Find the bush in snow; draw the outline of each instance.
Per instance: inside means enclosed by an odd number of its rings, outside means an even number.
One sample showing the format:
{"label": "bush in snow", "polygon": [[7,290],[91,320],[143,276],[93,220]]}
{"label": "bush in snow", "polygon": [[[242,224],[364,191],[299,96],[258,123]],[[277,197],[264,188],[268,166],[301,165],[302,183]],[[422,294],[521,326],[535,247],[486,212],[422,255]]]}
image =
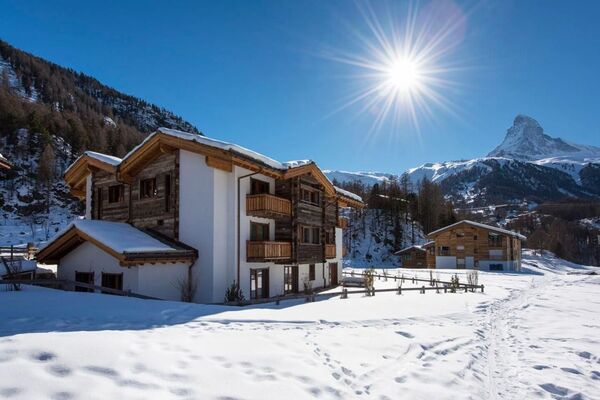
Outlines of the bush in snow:
{"label": "bush in snow", "polygon": [[[474,286],[478,285],[478,271],[476,270],[472,270],[474,271],[469,271],[467,274],[467,281],[469,285],[473,285]],[[471,288],[472,291],[474,291],[474,288]]]}
{"label": "bush in snow", "polygon": [[245,302],[245,298],[241,289],[238,284],[234,281],[226,290],[224,302],[225,300],[225,303],[235,303],[240,304],[244,302]]}

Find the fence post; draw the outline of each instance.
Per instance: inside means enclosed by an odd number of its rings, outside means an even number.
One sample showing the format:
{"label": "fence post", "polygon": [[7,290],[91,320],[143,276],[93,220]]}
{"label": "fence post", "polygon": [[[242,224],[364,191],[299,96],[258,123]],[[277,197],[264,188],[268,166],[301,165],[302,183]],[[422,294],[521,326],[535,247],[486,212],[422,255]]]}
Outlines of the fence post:
{"label": "fence post", "polygon": [[280,300],[278,297],[276,300],[276,305],[280,305]]}
{"label": "fence post", "polygon": [[483,294],[484,290],[484,286],[482,283],[481,287],[481,291]]}
{"label": "fence post", "polygon": [[421,290],[421,294],[425,294],[425,286],[422,286]]}
{"label": "fence post", "polygon": [[400,285],[398,288],[397,294],[400,295],[402,294],[402,289]]}
{"label": "fence post", "polygon": [[343,299],[347,299],[348,297],[348,293],[346,288],[343,288],[342,293],[340,298]]}

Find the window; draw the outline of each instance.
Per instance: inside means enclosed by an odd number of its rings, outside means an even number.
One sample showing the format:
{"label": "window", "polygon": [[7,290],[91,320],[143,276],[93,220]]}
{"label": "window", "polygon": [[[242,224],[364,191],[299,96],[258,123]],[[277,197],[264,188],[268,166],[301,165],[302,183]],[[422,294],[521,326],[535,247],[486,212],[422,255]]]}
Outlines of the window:
{"label": "window", "polygon": [[401,257],[405,260],[403,261],[408,261],[412,260],[412,254],[408,253],[409,254],[405,254]]}
{"label": "window", "polygon": [[440,256],[449,256],[450,254],[450,248],[447,246],[440,246],[438,250]]}
{"label": "window", "polygon": [[478,240],[478,236],[479,235],[475,234],[474,233],[473,238],[475,241]]}
{"label": "window", "polygon": [[465,245],[457,245],[456,249],[458,250],[456,251],[463,251],[465,249],[464,246]]}
{"label": "window", "polygon": [[[80,272],[76,271],[75,274],[75,281],[78,282],[89,284],[94,284],[94,273],[92,272]],[[91,292],[95,291],[93,289],[79,286],[75,286],[75,291],[78,292]]]}
{"label": "window", "polygon": [[250,233],[250,241],[269,241],[269,224],[265,224],[261,223],[251,222],[250,225],[251,230]]}
{"label": "window", "polygon": [[309,267],[309,279],[310,281],[314,281],[315,279],[315,264],[310,264]]}
{"label": "window", "polygon": [[268,269],[254,269],[250,271],[250,295],[251,299],[260,299],[269,297],[269,291],[268,293],[269,286],[268,273]]}
{"label": "window", "polygon": [[301,233],[302,243],[307,244],[320,244],[321,242],[320,233],[321,235],[321,229],[317,227],[312,227],[302,226],[301,229]]}
{"label": "window", "polygon": [[108,192],[109,192],[109,196],[108,197],[109,203],[118,203],[123,201],[124,197],[124,189],[123,185],[112,185],[114,186],[110,186]]}
{"label": "window", "polygon": [[270,191],[270,187],[269,183],[258,179],[253,178],[252,177],[250,181],[251,185],[251,193],[252,195],[269,193]]}
{"label": "window", "polygon": [[465,236],[464,232],[460,231],[458,231],[457,233],[456,231],[456,236],[457,238],[461,238]]}
{"label": "window", "polygon": [[123,273],[102,273],[102,281],[101,286],[107,288],[115,289],[119,290],[123,290]]}
{"label": "window", "polygon": [[171,209],[171,175],[167,173],[164,177],[165,191],[165,200],[164,198],[165,204],[165,212],[169,212]]}
{"label": "window", "polygon": [[98,188],[97,191],[96,199],[97,205],[97,219],[102,219],[103,209],[103,193],[102,188]]}
{"label": "window", "polygon": [[488,243],[489,247],[502,247],[502,236],[498,234],[494,233],[489,233],[488,236]]}
{"label": "window", "polygon": [[156,178],[152,178],[148,179],[144,179],[140,181],[140,199],[148,198],[152,198],[157,196]]}
{"label": "window", "polygon": [[301,189],[301,198],[303,202],[309,203],[315,205],[320,205],[320,193],[316,190],[305,189]]}

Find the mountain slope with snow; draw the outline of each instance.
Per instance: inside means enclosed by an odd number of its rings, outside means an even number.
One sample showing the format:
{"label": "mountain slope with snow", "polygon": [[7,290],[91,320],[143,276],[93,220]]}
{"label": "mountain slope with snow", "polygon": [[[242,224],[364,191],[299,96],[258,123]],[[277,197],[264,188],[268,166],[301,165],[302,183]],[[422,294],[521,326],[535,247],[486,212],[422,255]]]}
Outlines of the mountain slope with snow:
{"label": "mountain slope with snow", "polygon": [[[503,142],[485,157],[467,160],[427,163],[407,171],[413,183],[417,183],[425,178],[441,185],[445,194],[459,204],[478,206],[508,202],[517,202],[526,201],[533,202],[554,201],[565,197],[588,198],[600,198],[600,147],[576,144],[547,135],[539,123],[531,117],[518,115],[507,132]],[[359,180],[368,185],[369,181],[363,178],[363,173],[328,171],[328,176],[344,182]],[[381,172],[378,176],[393,176]]]}

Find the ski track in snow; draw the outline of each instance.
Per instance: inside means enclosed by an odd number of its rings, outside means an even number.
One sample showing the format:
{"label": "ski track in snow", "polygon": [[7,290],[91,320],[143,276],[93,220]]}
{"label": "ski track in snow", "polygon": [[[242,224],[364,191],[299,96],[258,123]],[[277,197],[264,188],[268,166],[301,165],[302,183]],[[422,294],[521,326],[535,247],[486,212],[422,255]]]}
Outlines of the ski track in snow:
{"label": "ski track in snow", "polygon": [[[530,399],[598,399],[600,383],[600,341],[597,334],[600,324],[596,309],[600,304],[600,277],[546,273],[556,262],[544,264],[537,260],[536,274],[480,274],[480,281],[486,285],[486,293],[434,294],[378,294],[371,299],[355,295],[346,300],[334,299],[290,306],[235,309],[224,307],[206,311],[207,307],[164,302],[152,302],[95,295],[58,292],[66,297],[57,301],[65,310],[57,310],[52,298],[55,292],[38,290],[39,299],[30,296],[30,304],[0,309],[0,398],[50,398],[54,399],[97,398],[178,398],[223,400],[301,398],[338,399]],[[378,286],[394,287],[394,281],[377,281]],[[75,295],[81,304],[71,304]],[[16,293],[0,293],[1,298]]]}

